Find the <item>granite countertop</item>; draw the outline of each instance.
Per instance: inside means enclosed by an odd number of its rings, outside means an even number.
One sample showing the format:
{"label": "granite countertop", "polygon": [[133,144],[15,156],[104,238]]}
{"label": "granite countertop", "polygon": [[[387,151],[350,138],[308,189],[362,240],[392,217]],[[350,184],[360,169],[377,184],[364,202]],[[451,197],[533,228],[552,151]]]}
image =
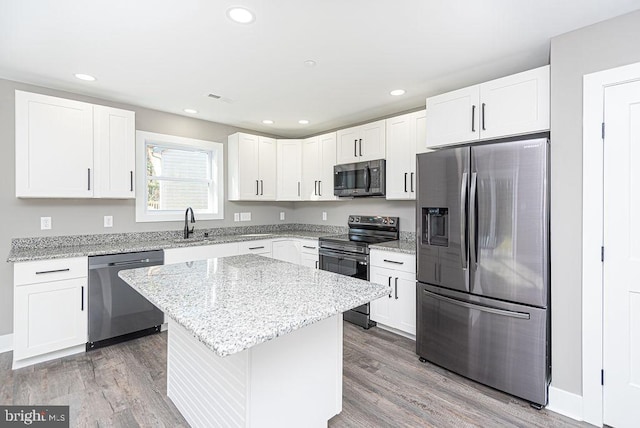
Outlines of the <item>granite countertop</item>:
{"label": "granite countertop", "polygon": [[236,353],[366,303],[388,294],[387,287],[359,279],[254,255],[242,255],[197,261],[189,264],[183,263],[120,271],[119,276],[171,318],[189,331],[216,354],[222,357]]}
{"label": "granite countertop", "polygon": [[[12,247],[7,260],[9,262],[19,262],[50,259],[78,257],[154,250],[218,244],[266,239],[289,238],[312,239],[316,240],[320,237],[336,234],[336,231],[296,230],[291,231],[278,231],[258,233],[247,233],[220,235],[213,235],[206,238],[202,235],[187,239],[181,238],[173,232],[155,235],[142,233],[120,234],[89,235],[85,236],[56,237],[50,242],[45,241],[41,238],[33,238],[33,244],[29,245],[29,238],[22,240],[27,242]],[[50,245],[52,241],[58,245]]]}
{"label": "granite countertop", "polygon": [[[176,248],[268,239],[289,238],[310,239],[314,240],[324,236],[337,235],[346,233],[348,228],[337,226],[324,226],[300,224],[289,224],[285,225],[273,225],[219,228],[204,230],[196,230],[196,235],[188,239],[182,238],[182,231],[142,232],[25,238],[13,239],[11,249],[7,259],[8,262],[19,262],[63,258],[79,257]],[[406,253],[415,254],[415,234],[411,232],[401,232],[401,238],[409,238],[370,246],[371,248]],[[205,237],[205,231],[209,236]]]}
{"label": "granite countertop", "polygon": [[416,254],[416,240],[409,241],[405,240],[400,240],[398,241],[392,241],[376,244],[370,245],[370,249],[389,251],[408,254]]}

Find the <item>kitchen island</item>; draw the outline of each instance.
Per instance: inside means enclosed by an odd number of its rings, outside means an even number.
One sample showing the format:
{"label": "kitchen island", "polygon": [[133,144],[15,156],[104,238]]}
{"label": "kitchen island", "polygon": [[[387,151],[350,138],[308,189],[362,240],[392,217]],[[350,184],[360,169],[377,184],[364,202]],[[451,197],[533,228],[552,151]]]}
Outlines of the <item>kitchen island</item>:
{"label": "kitchen island", "polygon": [[193,427],[230,426],[260,427],[277,426],[326,426],[328,420],[342,410],[342,312],[386,295],[386,287],[365,281],[254,255],[244,255],[122,271],[119,276],[168,315],[169,320],[167,394]]}

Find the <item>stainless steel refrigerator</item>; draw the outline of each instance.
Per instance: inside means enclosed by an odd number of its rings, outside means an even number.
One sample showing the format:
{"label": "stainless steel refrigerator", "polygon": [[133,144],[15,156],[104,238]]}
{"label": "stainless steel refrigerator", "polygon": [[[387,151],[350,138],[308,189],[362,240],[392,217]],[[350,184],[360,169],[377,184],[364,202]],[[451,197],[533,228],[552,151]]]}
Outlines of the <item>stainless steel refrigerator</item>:
{"label": "stainless steel refrigerator", "polygon": [[550,379],[549,244],[548,139],[539,138],[466,147],[444,149],[418,155],[417,186],[417,352],[420,357],[469,378],[527,400],[536,406],[546,405]]}

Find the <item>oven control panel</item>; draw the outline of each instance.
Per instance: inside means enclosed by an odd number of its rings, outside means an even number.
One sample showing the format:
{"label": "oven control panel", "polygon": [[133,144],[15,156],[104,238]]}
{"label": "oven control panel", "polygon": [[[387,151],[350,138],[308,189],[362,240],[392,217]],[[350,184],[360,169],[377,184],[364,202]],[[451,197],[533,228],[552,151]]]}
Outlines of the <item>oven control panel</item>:
{"label": "oven control panel", "polygon": [[399,224],[399,217],[377,216],[370,216],[354,215],[350,215],[348,219],[348,223],[350,227],[361,225],[368,226],[388,227],[393,228],[397,228]]}

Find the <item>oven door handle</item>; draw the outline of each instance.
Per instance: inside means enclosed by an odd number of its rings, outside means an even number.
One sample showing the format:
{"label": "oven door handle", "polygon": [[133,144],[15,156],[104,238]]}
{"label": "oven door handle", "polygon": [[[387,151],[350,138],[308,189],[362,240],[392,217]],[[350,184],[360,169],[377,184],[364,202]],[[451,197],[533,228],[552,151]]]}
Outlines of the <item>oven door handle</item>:
{"label": "oven door handle", "polygon": [[321,257],[326,256],[335,258],[339,260],[347,260],[367,263],[367,255],[359,255],[347,253],[325,249],[320,249],[319,254]]}

